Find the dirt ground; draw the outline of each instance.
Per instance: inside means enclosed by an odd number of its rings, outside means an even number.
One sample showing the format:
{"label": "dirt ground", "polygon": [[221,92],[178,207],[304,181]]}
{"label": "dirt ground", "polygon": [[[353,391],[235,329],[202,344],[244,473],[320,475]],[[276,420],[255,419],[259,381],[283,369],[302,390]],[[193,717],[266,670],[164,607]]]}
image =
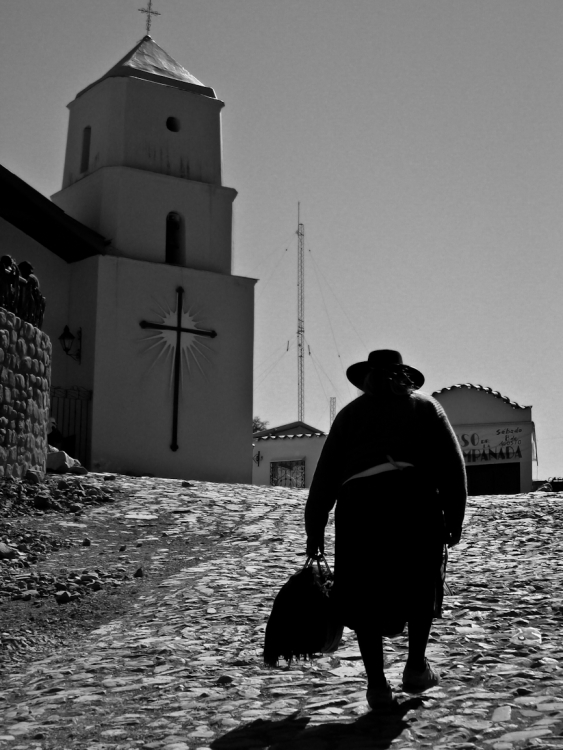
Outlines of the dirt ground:
{"label": "dirt ground", "polygon": [[[68,643],[72,643],[90,631],[126,614],[138,597],[161,580],[174,574],[180,566],[172,551],[185,548],[185,538],[167,537],[166,544],[172,553],[158,570],[151,569],[149,562],[156,549],[162,545],[161,536],[169,525],[165,515],[134,526],[146,532],[142,546],[132,546],[132,524],[115,517],[106,518],[103,524],[85,523],[88,508],[127,499],[127,493],[113,482],[96,476],[48,475],[43,485],[33,485],[20,481],[3,480],[0,484],[0,542],[18,550],[17,556],[0,560],[0,676],[6,664],[23,664]],[[100,586],[92,587],[79,579],[90,574],[98,577]],[[95,537],[95,542],[85,543],[89,536]],[[48,495],[52,502],[40,501]],[[59,596],[68,590],[68,596]]]}

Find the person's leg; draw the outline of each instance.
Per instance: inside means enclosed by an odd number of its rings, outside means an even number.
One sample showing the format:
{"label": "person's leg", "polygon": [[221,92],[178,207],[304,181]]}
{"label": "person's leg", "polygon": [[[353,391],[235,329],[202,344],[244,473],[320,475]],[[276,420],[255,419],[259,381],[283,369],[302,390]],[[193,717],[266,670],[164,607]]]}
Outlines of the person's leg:
{"label": "person's leg", "polygon": [[418,615],[408,619],[409,647],[409,653],[403,674],[403,689],[407,692],[421,692],[427,689],[438,685],[440,681],[439,676],[432,668],[424,656],[432,623],[432,616],[424,615]]}
{"label": "person's leg", "polygon": [[413,670],[423,672],[426,666],[425,653],[433,619],[431,615],[415,615],[409,619],[408,626],[408,632],[409,650],[407,662],[408,668]]}
{"label": "person's leg", "polygon": [[376,634],[369,628],[362,628],[356,631],[360,651],[363,660],[368,680],[368,688],[382,688],[387,686],[387,681],[384,672],[384,662],[382,636]]}

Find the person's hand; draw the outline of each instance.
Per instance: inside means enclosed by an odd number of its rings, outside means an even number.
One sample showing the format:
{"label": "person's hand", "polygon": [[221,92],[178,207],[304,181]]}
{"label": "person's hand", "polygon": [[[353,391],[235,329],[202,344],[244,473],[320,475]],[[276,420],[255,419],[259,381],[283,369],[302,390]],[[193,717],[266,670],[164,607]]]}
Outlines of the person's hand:
{"label": "person's hand", "polygon": [[450,537],[447,544],[448,548],[449,548],[453,547],[459,543],[461,536],[462,532],[460,528],[459,530],[450,533]]}
{"label": "person's hand", "polygon": [[308,557],[315,557],[320,554],[324,554],[324,540],[318,541],[307,537],[306,553]]}

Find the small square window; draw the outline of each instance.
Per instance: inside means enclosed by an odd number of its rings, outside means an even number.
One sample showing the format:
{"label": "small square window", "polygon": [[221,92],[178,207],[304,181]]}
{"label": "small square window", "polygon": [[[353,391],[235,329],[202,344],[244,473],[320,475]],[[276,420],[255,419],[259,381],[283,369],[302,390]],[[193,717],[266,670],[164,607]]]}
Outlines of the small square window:
{"label": "small square window", "polygon": [[279,486],[297,488],[305,488],[305,459],[289,461],[272,461],[270,464],[270,484],[273,486]]}

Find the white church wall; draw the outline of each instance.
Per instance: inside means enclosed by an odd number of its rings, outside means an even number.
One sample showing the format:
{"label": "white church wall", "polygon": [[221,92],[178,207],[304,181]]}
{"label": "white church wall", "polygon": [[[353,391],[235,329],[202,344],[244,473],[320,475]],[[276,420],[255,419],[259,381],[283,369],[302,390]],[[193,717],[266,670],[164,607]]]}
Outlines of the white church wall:
{"label": "white church wall", "polygon": [[71,385],[92,390],[94,386],[94,368],[96,332],[96,310],[98,299],[97,287],[98,283],[98,255],[76,263],[71,264],[71,272],[69,302],[69,325],[71,332],[75,335],[81,328],[81,359],[80,364],[71,359],[69,366]]}
{"label": "white church wall", "polygon": [[[68,105],[70,111],[68,137],[63,182],[63,187],[67,187],[101,167],[122,165],[212,184],[221,184],[221,136],[220,111],[224,105],[221,101],[186,91],[134,78],[108,78],[95,85]],[[81,171],[83,134],[86,127],[92,128],[88,170]],[[178,129],[172,131],[166,123]],[[122,137],[125,131],[129,137]]]}
{"label": "white church wall", "polygon": [[[224,104],[219,100],[171,87],[156,86],[150,82],[134,79],[126,79],[127,105],[125,127],[130,136],[124,143],[124,165],[206,183],[221,185],[221,143],[220,112]],[[173,127],[179,127],[178,131],[172,131],[166,126],[170,117],[174,117]]]}
{"label": "white church wall", "polygon": [[[67,105],[70,112],[63,178],[63,189],[91,174],[101,167],[111,164],[119,164],[124,148],[124,127],[125,109],[124,105],[125,79],[112,79],[103,82],[89,90],[86,94]],[[82,171],[83,134],[86,127],[91,128],[88,168]]]}
{"label": "white church wall", "polygon": [[[92,437],[92,468],[111,471],[145,473],[178,478],[236,482],[251,482],[253,319],[253,280],[107,256],[99,258],[98,310],[96,328]],[[184,309],[193,314],[197,327],[217,330],[216,339],[197,337],[200,353],[189,357],[189,369],[183,359],[178,434],[179,449],[175,452],[170,449],[172,424],[173,392],[172,349],[167,357],[160,354],[162,348],[151,344],[164,339],[157,331],[144,330],[138,325],[142,319],[160,323],[166,311],[175,311],[178,284],[185,289]],[[183,334],[183,343],[197,338]],[[189,325],[188,315],[183,315],[183,326]],[[171,323],[175,324],[176,316],[171,314]]]}
{"label": "white church wall", "polygon": [[112,252],[123,256],[156,262],[165,262],[166,218],[171,211],[179,212],[184,224],[185,246],[185,263],[191,267],[226,274],[231,273],[232,251],[232,204],[237,194],[234,189],[185,180],[127,167],[108,167],[93,174],[71,187],[52,196],[54,202],[72,216],[112,241]]}
{"label": "white church wall", "polygon": [[[111,185],[106,185],[105,170],[99,170],[72,185],[72,189],[61,190],[51,196],[51,200],[65,212],[91,229],[111,239],[115,233],[115,224],[111,223],[115,210],[104,210],[104,207],[111,207],[116,199],[116,195],[111,193]],[[102,218],[107,213],[107,217],[104,223]]]}

